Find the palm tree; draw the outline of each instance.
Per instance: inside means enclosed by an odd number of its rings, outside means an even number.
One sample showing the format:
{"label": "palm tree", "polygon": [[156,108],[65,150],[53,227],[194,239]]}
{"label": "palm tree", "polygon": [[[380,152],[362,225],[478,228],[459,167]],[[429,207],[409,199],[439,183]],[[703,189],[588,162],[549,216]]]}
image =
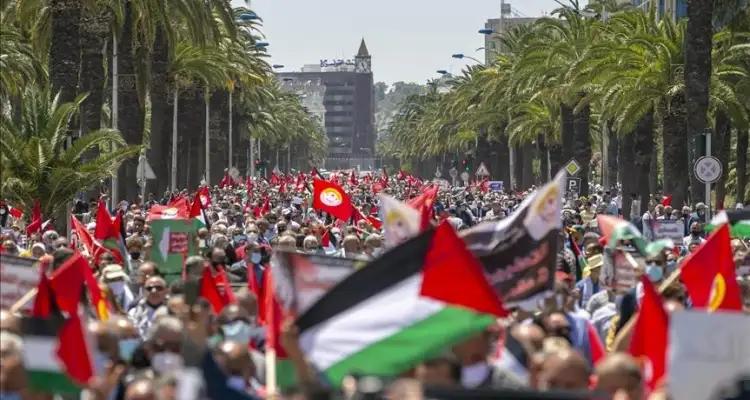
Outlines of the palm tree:
{"label": "palm tree", "polygon": [[571,0],[571,6],[561,8],[555,11],[559,19],[543,18],[537,23],[535,31],[515,68],[519,83],[538,89],[549,88],[546,95],[558,100],[560,105],[561,127],[561,137],[563,157],[575,159],[582,168],[580,174],[582,181],[581,195],[588,195],[588,179],[591,156],[589,94],[585,85],[573,85],[573,80],[579,69],[585,65],[587,53],[590,47],[597,39],[597,21],[585,18],[581,14],[577,0]]}
{"label": "palm tree", "polygon": [[[713,1],[687,0],[687,13],[688,21],[685,35],[684,70],[686,117],[687,127],[686,131],[687,137],[690,142],[701,140],[701,136],[708,127],[709,89],[711,70],[712,28]],[[691,182],[691,196],[694,203],[703,198],[703,186],[694,174],[690,172]],[[702,154],[696,154],[693,148],[691,161],[697,159]]]}
{"label": "palm tree", "polygon": [[[81,192],[94,188],[111,175],[123,161],[136,155],[139,150],[139,146],[127,146],[118,132],[108,129],[93,131],[67,145],[68,138],[67,129],[69,122],[79,110],[85,96],[80,96],[68,103],[60,103],[61,94],[57,94],[51,101],[47,92],[31,89],[24,91],[21,122],[14,121],[4,113],[0,114],[0,166],[1,193],[3,197],[30,209],[36,199],[40,200],[44,214],[57,216],[59,221],[66,221],[61,216],[69,202]],[[98,157],[91,159],[83,156],[94,149],[99,150]],[[111,151],[116,144],[119,150]]]}

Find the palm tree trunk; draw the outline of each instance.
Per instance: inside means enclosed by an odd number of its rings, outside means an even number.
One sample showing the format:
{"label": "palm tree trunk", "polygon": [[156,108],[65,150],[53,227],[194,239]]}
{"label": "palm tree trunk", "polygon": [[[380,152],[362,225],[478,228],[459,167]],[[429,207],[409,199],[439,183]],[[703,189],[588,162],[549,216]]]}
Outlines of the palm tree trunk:
{"label": "palm tree trunk", "polygon": [[[128,145],[142,145],[143,139],[145,108],[138,93],[136,81],[135,45],[137,40],[133,31],[133,11],[131,2],[126,2],[124,23],[121,40],[118,40],[118,65],[119,81],[118,94],[119,100],[118,127]],[[118,191],[120,199],[131,201],[138,195],[138,187],[136,183],[136,178],[138,159],[134,158],[122,163],[119,174]]]}
{"label": "palm tree trunk", "polygon": [[550,180],[549,168],[548,149],[546,143],[545,137],[543,134],[539,134],[537,140],[537,153],[539,157],[540,161],[540,174],[538,178],[535,183],[538,185],[540,185]]}
{"label": "palm tree trunk", "polygon": [[493,159],[490,165],[493,176],[497,176],[497,179],[503,181],[506,188],[510,189],[510,173],[508,160],[509,154],[509,149],[506,137],[502,137],[493,142]]}
{"label": "palm tree trunk", "polygon": [[49,62],[49,74],[53,96],[59,93],[61,103],[70,102],[74,100],[76,96],[80,67],[80,35],[79,30],[82,7],[81,0],[50,0],[49,5],[52,23]]}
{"label": "palm tree trunk", "polygon": [[[224,90],[217,90],[212,93],[210,100],[210,130],[210,168],[213,179],[220,180],[223,176],[228,164],[228,91]],[[284,166],[287,170],[289,166]]]}
{"label": "palm tree trunk", "polygon": [[552,176],[553,176],[559,171],[563,168],[563,164],[565,161],[561,145],[557,143],[549,143],[548,148],[549,152],[550,168]]}
{"label": "palm tree trunk", "polygon": [[716,209],[725,209],[724,203],[726,195],[726,180],[729,169],[728,162],[730,155],[731,129],[731,122],[726,114],[722,110],[717,110],[715,118],[715,140],[717,151],[716,157],[721,161],[723,173],[716,184]]}
{"label": "palm tree trunk", "polygon": [[80,126],[81,136],[88,132],[97,130],[101,128],[102,112],[102,107],[104,100],[104,90],[106,79],[104,61],[104,50],[107,45],[107,40],[110,36],[110,24],[112,16],[110,10],[105,7],[98,7],[94,9],[86,8],[81,18],[81,70],[79,86],[82,93],[88,93],[86,100],[81,104],[80,113]]}
{"label": "palm tree trunk", "polygon": [[155,37],[151,54],[151,66],[149,86],[149,95],[151,108],[149,161],[157,177],[152,187],[156,193],[162,193],[168,186],[170,173],[169,158],[165,156],[169,151],[171,140],[171,127],[168,122],[172,120],[172,107],[169,107],[169,88],[174,86],[168,77],[169,57],[168,42],[163,28],[160,24],[155,31]]}
{"label": "palm tree trunk", "polygon": [[523,178],[524,158],[528,156],[523,152],[523,151],[521,146],[513,146],[514,155],[513,174],[515,185],[512,189],[516,191],[524,190],[523,182]]}
{"label": "palm tree trunk", "polygon": [[608,154],[607,158],[608,162],[604,170],[608,177],[609,186],[615,186],[618,178],[618,150],[620,142],[620,138],[615,134],[612,128],[612,121],[605,122],[609,125],[609,136],[608,145],[606,150]]}
{"label": "palm tree trunk", "polygon": [[534,183],[534,174],[533,167],[534,157],[536,150],[535,146],[531,143],[526,143],[519,149],[523,154],[522,164],[521,166],[522,170],[521,177],[521,186],[524,190],[530,188]]}
{"label": "palm tree trunk", "polygon": [[178,182],[184,182],[187,187],[196,187],[201,180],[204,168],[205,153],[204,151],[205,145],[203,128],[205,119],[204,89],[200,83],[195,83],[180,91],[178,101],[179,105],[178,114],[178,128],[181,136],[178,151],[178,155],[180,167],[178,171]]}
{"label": "palm tree trunk", "polygon": [[[663,112],[664,116],[662,120],[664,189],[665,194],[673,196],[672,207],[682,207],[687,200],[689,177],[693,175],[688,163],[688,140],[686,134],[685,98],[681,95],[677,95],[672,100],[671,106]],[[693,202],[698,202],[704,196],[700,194]]]}
{"label": "palm tree trunk", "polygon": [[574,142],[573,147],[575,159],[581,167],[581,171],[577,175],[581,180],[580,196],[588,196],[589,192],[589,173],[592,154],[590,135],[590,107],[586,104],[579,112],[574,115]]}
{"label": "palm tree trunk", "polygon": [[735,201],[740,203],[745,204],[745,190],[747,182],[747,159],[748,141],[749,133],[747,129],[737,129],[736,161],[736,178],[737,182],[736,186]]}
{"label": "palm tree trunk", "polygon": [[574,157],[575,141],[575,133],[573,109],[564,104],[560,104],[561,126],[561,144],[562,152],[561,156],[562,160],[562,166]]}
{"label": "palm tree trunk", "polygon": [[[713,1],[701,0],[687,0],[687,7],[688,22],[685,34],[685,59],[684,66],[685,96],[687,116],[687,137],[690,142],[699,138],[707,127],[707,117],[709,98],[709,86],[711,70],[711,58],[713,27],[712,25]],[[699,182],[694,174],[690,172],[692,201],[696,202],[703,198],[704,185]],[[695,154],[690,165],[702,154]]]}
{"label": "palm tree trunk", "polygon": [[618,148],[618,172],[622,186],[621,194],[622,200],[622,213],[625,220],[631,220],[631,206],[633,197],[637,196],[637,191],[635,175],[632,171],[635,171],[634,148],[634,134],[627,134],[620,139],[620,144]]}
{"label": "palm tree trunk", "polygon": [[652,112],[648,112],[638,123],[634,132],[628,136],[633,136],[633,158],[635,167],[633,171],[635,176],[635,184],[636,192],[641,201],[640,214],[642,214],[647,210],[651,192],[650,189],[650,178],[653,174],[651,168],[651,163],[654,149],[653,142],[654,119]]}

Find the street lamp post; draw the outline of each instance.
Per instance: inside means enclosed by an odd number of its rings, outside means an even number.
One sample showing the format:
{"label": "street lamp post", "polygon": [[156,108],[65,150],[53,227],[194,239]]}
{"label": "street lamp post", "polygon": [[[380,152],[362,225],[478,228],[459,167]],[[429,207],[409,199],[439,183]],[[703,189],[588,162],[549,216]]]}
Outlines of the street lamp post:
{"label": "street lamp post", "polygon": [[470,56],[466,56],[466,55],[462,53],[458,53],[456,54],[452,54],[452,58],[460,59],[464,59],[464,58],[472,60],[480,64],[483,64],[483,62],[475,58]]}

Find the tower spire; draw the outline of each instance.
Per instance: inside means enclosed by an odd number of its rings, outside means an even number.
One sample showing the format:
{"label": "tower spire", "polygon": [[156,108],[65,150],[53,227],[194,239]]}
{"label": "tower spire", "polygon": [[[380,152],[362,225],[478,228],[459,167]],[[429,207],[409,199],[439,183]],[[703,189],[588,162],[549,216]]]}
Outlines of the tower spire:
{"label": "tower spire", "polygon": [[357,55],[357,57],[366,57],[370,56],[369,52],[366,46],[364,38],[362,38],[361,42]]}

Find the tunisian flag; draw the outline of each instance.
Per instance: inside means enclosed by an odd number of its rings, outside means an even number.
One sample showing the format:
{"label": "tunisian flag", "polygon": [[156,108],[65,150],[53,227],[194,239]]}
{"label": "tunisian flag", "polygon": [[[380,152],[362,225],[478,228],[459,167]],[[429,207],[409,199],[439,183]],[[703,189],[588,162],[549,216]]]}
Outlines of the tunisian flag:
{"label": "tunisian flag", "polygon": [[335,183],[314,178],[313,183],[314,188],[313,201],[313,208],[324,211],[339,219],[346,221],[350,219],[353,214],[354,209],[348,196],[342,188]]}
{"label": "tunisian flag", "polygon": [[406,201],[409,206],[419,211],[421,216],[421,220],[420,229],[423,231],[427,229],[431,226],[431,221],[434,215],[434,210],[433,206],[438,193],[438,186],[433,186],[424,190],[423,193],[416,197]]}
{"label": "tunisian flag", "polygon": [[685,284],[694,308],[706,308],[710,311],[721,310],[742,311],[741,292],[736,280],[735,269],[730,242],[729,225],[724,223],[720,228],[715,231],[701,246],[696,252],[689,255],[683,262],[683,266],[681,270],[681,280]]}
{"label": "tunisian flag", "polygon": [[666,361],[668,345],[669,316],[663,306],[661,297],[648,279],[644,274],[641,278],[644,293],[639,313],[635,324],[629,349],[629,353],[638,360],[641,366],[648,388],[652,390],[659,385],[662,378],[666,376]]}

